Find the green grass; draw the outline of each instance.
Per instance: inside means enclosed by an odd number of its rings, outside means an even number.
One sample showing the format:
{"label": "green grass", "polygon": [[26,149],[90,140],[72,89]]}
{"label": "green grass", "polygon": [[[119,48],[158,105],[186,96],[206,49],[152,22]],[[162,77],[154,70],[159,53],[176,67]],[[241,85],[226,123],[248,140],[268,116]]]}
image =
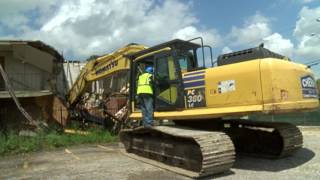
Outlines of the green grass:
{"label": "green grass", "polygon": [[93,143],[103,143],[114,142],[118,140],[117,136],[113,136],[106,130],[99,129],[97,130],[88,130],[89,134],[85,135],[79,134],[72,134],[58,133],[54,131],[47,133],[40,133],[33,137],[26,137],[20,136],[15,133],[9,133],[6,138],[4,135],[0,135],[0,156],[12,154],[16,154],[32,152],[42,150],[49,150],[61,147],[66,147],[74,145]]}

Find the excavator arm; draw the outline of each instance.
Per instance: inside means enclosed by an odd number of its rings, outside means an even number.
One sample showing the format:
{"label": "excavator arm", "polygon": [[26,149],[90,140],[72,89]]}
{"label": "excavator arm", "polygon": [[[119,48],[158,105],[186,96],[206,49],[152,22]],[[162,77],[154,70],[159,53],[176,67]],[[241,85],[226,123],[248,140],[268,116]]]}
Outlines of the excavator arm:
{"label": "excavator arm", "polygon": [[68,102],[70,106],[74,106],[78,102],[80,98],[84,93],[86,88],[90,82],[101,79],[115,73],[120,71],[129,70],[130,66],[130,60],[126,56],[126,55],[140,51],[147,48],[145,46],[136,44],[130,44],[110,54],[105,55],[91,61],[89,61],[81,71],[80,74],[71,88],[68,93]]}

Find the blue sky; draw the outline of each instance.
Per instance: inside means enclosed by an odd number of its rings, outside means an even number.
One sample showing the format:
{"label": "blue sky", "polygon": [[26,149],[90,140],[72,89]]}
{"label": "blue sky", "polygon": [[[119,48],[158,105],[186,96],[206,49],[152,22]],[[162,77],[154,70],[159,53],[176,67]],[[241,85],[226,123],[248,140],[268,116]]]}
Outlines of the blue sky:
{"label": "blue sky", "polygon": [[[214,27],[218,29],[221,33],[226,35],[229,33],[231,26],[241,26],[246,19],[255,14],[259,13],[266,17],[270,19],[270,25],[272,26],[272,30],[279,33],[286,38],[288,38],[295,43],[297,43],[296,39],[293,35],[296,24],[299,18],[299,13],[303,7],[316,8],[320,8],[320,0],[316,1],[282,0],[275,1],[265,0],[258,0],[260,1],[252,0],[238,1],[228,0],[220,1],[202,0],[194,1],[193,6],[194,12],[199,19],[201,20],[201,24],[208,27]],[[317,24],[314,18],[313,22],[316,26]],[[319,24],[317,28],[320,28]]]}
{"label": "blue sky", "polygon": [[[207,44],[214,46],[215,57],[219,54],[256,46],[263,42],[267,48],[284,55],[288,56],[295,61],[303,63],[320,58],[320,23],[315,20],[320,17],[320,0],[243,0],[239,1],[233,0],[216,1],[210,0],[142,0],[138,2],[134,0],[53,0],[49,1],[39,0],[2,0],[0,4],[0,39],[8,39],[41,40],[51,45],[64,54],[67,59],[84,59],[93,54],[106,54],[131,42],[141,43],[150,46],[175,38],[188,39],[198,36],[203,36]],[[312,68],[320,78],[320,65]]]}
{"label": "blue sky", "polygon": [[[268,18],[272,31],[281,34],[284,38],[289,39],[298,49],[299,39],[295,36],[294,31],[297,26],[297,21],[302,18],[300,13],[303,8],[317,9],[315,17],[320,18],[320,1],[318,0],[313,1],[293,0],[276,0],[278,1],[262,0],[257,1],[255,0],[236,1],[230,0],[218,1],[205,0],[193,1],[193,6],[194,12],[204,26],[211,27],[215,27],[223,34],[227,36],[232,26],[240,26],[251,16],[258,13]],[[303,63],[313,61],[311,60],[320,59],[319,53],[312,55],[301,55],[297,53],[287,55],[295,61]],[[314,33],[316,34],[320,34],[320,22],[317,22],[316,19],[309,18],[310,24],[314,24],[317,29],[316,31],[311,31],[305,30],[306,35]],[[320,73],[320,65],[312,67],[319,77]],[[234,46],[234,50],[245,48],[244,45],[239,46]],[[320,46],[316,46],[314,51],[320,51]],[[320,39],[320,35],[318,35],[312,38]],[[319,45],[319,39],[317,42]]]}

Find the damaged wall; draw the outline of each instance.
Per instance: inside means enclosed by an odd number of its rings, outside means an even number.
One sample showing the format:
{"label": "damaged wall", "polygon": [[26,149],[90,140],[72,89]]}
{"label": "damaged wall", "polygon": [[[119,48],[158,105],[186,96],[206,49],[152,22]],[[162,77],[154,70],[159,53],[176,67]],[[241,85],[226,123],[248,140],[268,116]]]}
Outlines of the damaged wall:
{"label": "damaged wall", "polygon": [[[19,99],[20,103],[29,114],[37,121],[42,121],[50,125],[55,124],[56,122],[64,126],[67,122],[69,113],[62,100],[55,96],[51,95],[49,96],[33,97],[23,98]],[[13,131],[19,131],[25,129],[28,125],[27,121],[24,116],[20,113],[18,109],[14,103],[11,99],[1,99],[0,104],[0,129],[8,131],[8,130]]]}
{"label": "damaged wall", "polygon": [[[29,113],[34,120],[40,120],[48,123],[55,122],[65,126],[68,116],[68,112],[65,105],[66,85],[66,80],[63,68],[63,57],[51,47],[39,41],[0,41],[0,55],[1,63],[7,75],[15,93],[24,109]],[[19,111],[6,88],[3,85],[0,91],[0,123],[1,127],[6,129],[8,127],[18,129],[25,124],[26,120]],[[3,80],[1,76],[0,81]]]}
{"label": "damaged wall", "polygon": [[[16,91],[23,91],[30,90],[34,91],[49,90],[56,93],[65,95],[64,92],[58,92],[56,86],[56,78],[59,73],[63,72],[62,65],[59,65],[59,62],[63,62],[63,59],[58,59],[60,58],[41,49],[38,49],[30,45],[28,41],[0,41],[0,56],[3,62],[3,67],[7,74],[10,80],[13,87]],[[3,92],[6,89],[2,89]]]}
{"label": "damaged wall", "polygon": [[43,70],[32,65],[28,63],[25,63],[11,56],[6,56],[5,59],[5,64],[4,68],[8,75],[12,83],[14,89],[17,91],[31,90],[33,91],[50,90],[49,80],[50,76],[50,73]]}

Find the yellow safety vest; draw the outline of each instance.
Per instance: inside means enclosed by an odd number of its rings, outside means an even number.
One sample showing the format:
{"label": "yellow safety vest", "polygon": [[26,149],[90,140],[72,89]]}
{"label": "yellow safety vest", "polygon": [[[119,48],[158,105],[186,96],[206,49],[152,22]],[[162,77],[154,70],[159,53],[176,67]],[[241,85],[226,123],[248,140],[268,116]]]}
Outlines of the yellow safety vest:
{"label": "yellow safety vest", "polygon": [[137,88],[137,94],[143,94],[141,93],[148,94],[153,94],[153,92],[152,87],[150,83],[152,75],[148,73],[144,73],[140,75],[138,79]]}

